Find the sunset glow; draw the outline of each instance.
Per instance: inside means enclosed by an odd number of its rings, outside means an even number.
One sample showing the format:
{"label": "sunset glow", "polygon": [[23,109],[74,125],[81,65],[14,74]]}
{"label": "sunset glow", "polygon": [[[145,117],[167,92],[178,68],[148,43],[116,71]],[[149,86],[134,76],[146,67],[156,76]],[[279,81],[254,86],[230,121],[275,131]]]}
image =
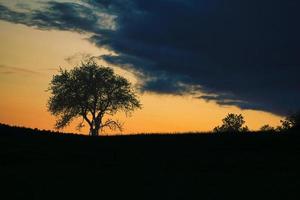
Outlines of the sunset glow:
{"label": "sunset glow", "polygon": [[[53,75],[56,74],[59,67],[70,69],[80,62],[82,55],[99,56],[107,54],[112,54],[117,55],[118,53],[108,49],[104,46],[102,48],[89,41],[90,33],[81,33],[65,30],[43,30],[16,23],[9,22],[2,20],[0,23],[0,94],[0,122],[14,125],[53,130],[53,126],[55,122],[55,118],[48,113],[46,109],[47,99],[49,98],[48,85]],[[118,114],[114,117],[124,122],[124,132],[121,134],[148,133],[160,133],[165,132],[169,133],[182,132],[211,131],[213,127],[220,124],[223,117],[230,112],[244,114],[247,126],[252,130],[256,130],[264,124],[269,124],[276,127],[282,117],[268,112],[252,110],[242,110],[235,106],[226,105],[222,106],[217,104],[213,101],[207,101],[198,98],[202,92],[191,94],[182,95],[170,94],[162,94],[146,91],[138,94],[142,104],[142,109],[133,113],[131,117],[127,117],[123,114]],[[113,65],[102,60],[97,60],[101,65],[113,67],[117,73],[128,78],[134,85],[138,79],[133,74],[118,64]],[[73,123],[72,125],[62,131],[80,133],[75,128],[77,123]],[[112,134],[117,132],[107,131],[106,134]],[[87,128],[80,131],[87,134]]]}

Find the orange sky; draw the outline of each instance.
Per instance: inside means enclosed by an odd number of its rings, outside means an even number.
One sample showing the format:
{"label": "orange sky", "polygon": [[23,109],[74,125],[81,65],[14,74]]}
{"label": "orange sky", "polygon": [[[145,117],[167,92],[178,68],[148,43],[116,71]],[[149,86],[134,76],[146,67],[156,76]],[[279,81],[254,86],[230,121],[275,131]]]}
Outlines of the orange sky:
{"label": "orange sky", "polygon": [[[42,129],[53,129],[55,119],[46,111],[46,105],[49,94],[46,90],[53,74],[57,73],[57,69],[61,66],[70,69],[79,61],[81,54],[100,55],[108,52],[107,50],[98,48],[87,41],[87,35],[62,31],[43,31],[21,25],[0,21],[0,104],[0,122],[10,124],[31,127],[36,127]],[[243,110],[230,106],[219,106],[212,102],[207,102],[195,98],[195,96],[182,96],[160,95],[145,93],[140,95],[140,99],[143,106],[142,110],[137,111],[133,113],[132,117],[126,118],[123,113],[114,116],[124,122],[124,134],[131,133],[170,132],[201,131],[208,131],[213,129],[213,127],[220,124],[223,117],[229,112],[240,113],[244,115],[247,124],[252,131],[265,124],[269,124],[274,126],[278,125],[281,118],[269,113],[257,111]],[[116,68],[116,72],[130,79],[134,83],[135,79],[130,73]],[[79,133],[75,128],[76,123],[74,123],[70,126],[62,131]],[[112,132],[108,131],[104,134],[112,134]],[[86,128],[81,131],[86,134]]]}

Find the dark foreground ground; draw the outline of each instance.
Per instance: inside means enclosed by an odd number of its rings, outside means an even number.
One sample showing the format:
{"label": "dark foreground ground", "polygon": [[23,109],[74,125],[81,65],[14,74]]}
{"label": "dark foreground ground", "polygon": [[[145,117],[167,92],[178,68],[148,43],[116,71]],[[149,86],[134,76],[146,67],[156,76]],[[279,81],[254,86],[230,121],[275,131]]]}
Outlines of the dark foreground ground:
{"label": "dark foreground ground", "polygon": [[62,135],[34,130],[8,127],[0,124],[0,199],[40,199],[44,200],[63,199],[181,199],[299,199],[300,189],[300,136],[296,133],[276,135],[272,134],[251,134],[242,136],[194,135],[152,135],[136,136],[102,137],[93,138],[89,137],[72,135]]}

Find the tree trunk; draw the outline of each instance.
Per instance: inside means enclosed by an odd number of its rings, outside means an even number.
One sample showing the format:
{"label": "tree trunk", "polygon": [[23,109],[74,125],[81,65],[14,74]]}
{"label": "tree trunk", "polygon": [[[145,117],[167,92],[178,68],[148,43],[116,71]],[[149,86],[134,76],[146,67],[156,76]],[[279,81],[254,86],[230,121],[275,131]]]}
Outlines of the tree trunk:
{"label": "tree trunk", "polygon": [[100,125],[99,127],[99,125],[95,125],[95,126],[90,128],[90,136],[99,136]]}
{"label": "tree trunk", "polygon": [[89,135],[92,136],[93,134],[93,130],[92,126],[90,126],[90,130]]}
{"label": "tree trunk", "polygon": [[97,119],[93,119],[92,124],[90,124],[90,136],[99,136],[99,132],[102,119],[96,118]]}
{"label": "tree trunk", "polygon": [[99,136],[99,134],[100,126],[96,124],[95,128],[94,129],[95,135],[93,136]]}
{"label": "tree trunk", "polygon": [[98,136],[99,134],[99,128],[96,127],[92,129],[91,135],[94,136]]}

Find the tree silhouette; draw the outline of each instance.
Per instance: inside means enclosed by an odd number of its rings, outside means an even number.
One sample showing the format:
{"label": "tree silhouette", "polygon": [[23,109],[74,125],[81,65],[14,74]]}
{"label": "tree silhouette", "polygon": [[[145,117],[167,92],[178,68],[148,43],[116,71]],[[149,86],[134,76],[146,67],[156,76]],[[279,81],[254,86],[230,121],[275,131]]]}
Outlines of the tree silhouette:
{"label": "tree silhouette", "polygon": [[299,130],[300,128],[300,112],[298,112],[300,111],[296,112],[286,117],[285,118],[284,120],[280,120],[281,124],[281,126],[278,126],[277,129],[279,131],[297,130]]}
{"label": "tree silhouette", "polygon": [[87,60],[82,62],[81,65],[76,67],[69,71],[60,69],[59,74],[54,75],[50,83],[49,91],[51,92],[47,107],[49,112],[58,118],[55,125],[57,129],[65,128],[74,118],[82,117],[82,121],[78,126],[79,130],[83,125],[84,121],[90,126],[90,135],[95,136],[99,135],[99,132],[105,128],[116,129],[122,130],[122,124],[119,122],[109,118],[104,121],[103,118],[107,115],[112,116],[119,111],[124,111],[126,114],[131,112],[138,108],[142,107],[130,83],[124,78],[115,74],[111,68],[100,66],[92,59]]}
{"label": "tree silhouette", "polygon": [[246,126],[243,127],[244,123],[245,123],[244,118],[241,114],[237,115],[237,114],[230,113],[222,120],[223,124],[220,126],[218,126],[213,129],[214,132],[244,132],[249,131],[248,127]]}
{"label": "tree silhouette", "polygon": [[260,131],[267,132],[274,132],[275,130],[275,128],[267,124],[265,125],[263,125],[260,129]]}

